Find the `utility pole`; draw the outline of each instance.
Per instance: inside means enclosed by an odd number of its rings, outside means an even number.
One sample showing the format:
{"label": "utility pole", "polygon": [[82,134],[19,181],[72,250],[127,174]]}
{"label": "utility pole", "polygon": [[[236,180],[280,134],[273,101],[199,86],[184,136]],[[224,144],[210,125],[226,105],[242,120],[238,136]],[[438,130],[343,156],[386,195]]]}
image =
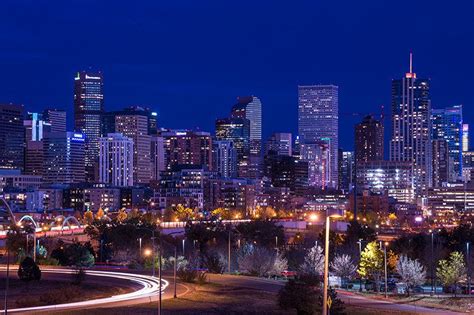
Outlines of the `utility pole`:
{"label": "utility pole", "polygon": [[230,275],[231,271],[231,231],[229,228],[228,237],[228,272]]}

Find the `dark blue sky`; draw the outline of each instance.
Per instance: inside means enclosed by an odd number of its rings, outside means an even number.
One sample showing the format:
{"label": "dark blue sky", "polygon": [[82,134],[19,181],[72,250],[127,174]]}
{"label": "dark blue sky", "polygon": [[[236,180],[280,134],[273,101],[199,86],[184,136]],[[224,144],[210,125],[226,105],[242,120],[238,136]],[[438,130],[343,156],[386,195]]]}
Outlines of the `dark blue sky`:
{"label": "dark blue sky", "polygon": [[[30,110],[39,110],[47,106],[67,109],[72,119],[72,92],[74,72],[91,66],[103,70],[105,78],[105,103],[107,111],[134,104],[143,104],[158,109],[161,126],[177,128],[198,128],[213,131],[215,118],[227,115],[237,95],[253,94],[261,97],[264,108],[264,133],[267,137],[273,131],[297,131],[297,84],[332,83],[340,86],[340,112],[379,112],[379,106],[384,103],[388,115],[390,96],[390,80],[401,76],[408,68],[408,53],[414,51],[414,68],[418,76],[431,77],[433,108],[462,103],[466,106],[465,121],[474,123],[474,79],[474,5],[472,1],[300,1],[127,1],[39,1],[3,0],[0,5],[0,102],[22,103]],[[354,123],[360,118],[340,115],[341,146],[352,147]]]}

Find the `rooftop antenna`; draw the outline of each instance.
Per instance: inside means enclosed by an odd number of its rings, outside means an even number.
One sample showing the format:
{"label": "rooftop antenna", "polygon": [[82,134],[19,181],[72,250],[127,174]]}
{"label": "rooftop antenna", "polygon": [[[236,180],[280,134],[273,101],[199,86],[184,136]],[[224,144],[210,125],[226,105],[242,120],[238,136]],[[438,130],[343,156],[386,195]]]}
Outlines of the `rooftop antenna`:
{"label": "rooftop antenna", "polygon": [[412,60],[413,56],[412,57],[412,53],[410,50],[410,68],[409,73],[413,73],[412,68],[413,64]]}

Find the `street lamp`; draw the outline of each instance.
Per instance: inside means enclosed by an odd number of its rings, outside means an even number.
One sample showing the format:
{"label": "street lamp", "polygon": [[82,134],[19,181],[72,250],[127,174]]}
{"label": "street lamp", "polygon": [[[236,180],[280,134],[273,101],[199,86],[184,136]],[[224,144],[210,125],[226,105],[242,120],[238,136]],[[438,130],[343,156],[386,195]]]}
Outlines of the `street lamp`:
{"label": "street lamp", "polygon": [[468,295],[471,295],[471,278],[470,261],[470,242],[467,242],[466,245],[466,251],[467,267],[467,271],[468,289]]}
{"label": "street lamp", "polygon": [[[358,239],[360,240],[357,242],[359,246],[359,263],[361,259],[362,245],[362,239]],[[359,292],[362,292],[362,277],[363,276],[359,275]]]}
{"label": "street lamp", "polygon": [[328,299],[327,290],[328,290],[329,262],[329,238],[330,220],[331,218],[335,219],[342,218],[343,216],[340,210],[336,209],[326,209],[326,220],[325,243],[325,250],[324,273],[324,277],[323,300],[323,315],[328,315],[328,307],[327,303]]}
{"label": "street lamp", "polygon": [[384,245],[384,263],[385,281],[385,298],[387,298],[388,285],[387,272],[387,250],[388,242],[385,242]]}
{"label": "street lamp", "polygon": [[434,280],[435,282],[434,275],[434,231],[430,230],[431,234],[431,295],[434,295],[435,291],[435,285]]}

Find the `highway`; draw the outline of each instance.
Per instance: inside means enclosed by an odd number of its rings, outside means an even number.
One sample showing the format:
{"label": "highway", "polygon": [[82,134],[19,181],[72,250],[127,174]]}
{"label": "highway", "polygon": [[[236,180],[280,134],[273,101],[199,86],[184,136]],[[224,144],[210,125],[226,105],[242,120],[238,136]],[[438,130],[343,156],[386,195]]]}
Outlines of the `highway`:
{"label": "highway", "polygon": [[[122,272],[87,270],[86,273],[88,275],[87,280],[97,283],[98,277],[100,281],[106,281],[109,285],[115,282],[119,285],[124,285],[124,281],[131,282],[135,290],[131,292],[110,297],[85,301],[61,304],[44,306],[21,308],[13,308],[8,310],[9,313],[48,313],[54,311],[65,311],[80,310],[89,308],[112,307],[117,307],[143,303],[147,303],[158,300],[159,286],[159,279],[148,275],[135,274]],[[47,275],[52,274],[56,276],[70,275],[73,271],[69,269],[49,268],[42,268],[42,273]],[[162,279],[162,293],[169,287],[169,281]],[[164,299],[170,297],[170,293],[163,295]],[[1,267],[0,271],[4,272],[5,268]],[[0,313],[4,313],[3,309]]]}

